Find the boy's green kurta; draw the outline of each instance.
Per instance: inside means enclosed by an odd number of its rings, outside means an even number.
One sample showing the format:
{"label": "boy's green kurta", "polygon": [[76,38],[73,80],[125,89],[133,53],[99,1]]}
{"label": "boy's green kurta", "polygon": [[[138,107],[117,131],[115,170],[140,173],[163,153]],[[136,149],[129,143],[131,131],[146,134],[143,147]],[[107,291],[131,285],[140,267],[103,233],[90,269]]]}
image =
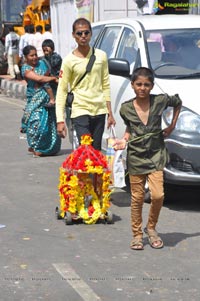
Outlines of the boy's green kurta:
{"label": "boy's green kurta", "polygon": [[142,174],[146,174],[151,173],[158,170],[163,170],[165,166],[169,159],[168,153],[164,141],[164,137],[162,131],[161,125],[162,121],[162,114],[165,109],[170,106],[172,107],[176,107],[180,105],[181,101],[178,95],[170,96],[166,94],[162,94],[158,95],[150,95],[150,104],[149,115],[147,125],[144,125],[138,116],[136,111],[133,105],[133,99],[123,103],[120,110],[120,114],[124,121],[130,136],[127,151],[127,163],[128,171],[130,175]]}

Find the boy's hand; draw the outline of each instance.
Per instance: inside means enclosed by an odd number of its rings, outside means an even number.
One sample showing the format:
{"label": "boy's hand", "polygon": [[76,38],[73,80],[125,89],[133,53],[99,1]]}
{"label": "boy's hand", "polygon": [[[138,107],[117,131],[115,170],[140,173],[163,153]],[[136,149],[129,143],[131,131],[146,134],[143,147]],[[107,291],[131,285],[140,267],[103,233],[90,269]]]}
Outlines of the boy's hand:
{"label": "boy's hand", "polygon": [[163,135],[165,138],[169,136],[174,129],[174,128],[171,124],[170,126],[164,129],[163,130]]}
{"label": "boy's hand", "polygon": [[125,139],[115,139],[115,141],[113,145],[114,150],[124,150],[126,148],[127,142]]}

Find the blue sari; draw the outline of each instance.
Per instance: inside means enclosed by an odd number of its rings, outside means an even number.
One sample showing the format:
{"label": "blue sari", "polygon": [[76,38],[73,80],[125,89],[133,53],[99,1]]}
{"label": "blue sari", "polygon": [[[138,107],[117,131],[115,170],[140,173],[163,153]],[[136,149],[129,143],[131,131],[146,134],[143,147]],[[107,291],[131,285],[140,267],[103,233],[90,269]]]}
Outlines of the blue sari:
{"label": "blue sari", "polygon": [[[55,108],[47,108],[43,106],[49,102],[49,97],[45,89],[46,84],[40,84],[32,80],[27,79],[27,90],[26,94],[27,98],[27,102],[25,108],[24,114],[22,118],[22,131],[26,132],[28,145],[32,149],[36,152],[42,153],[42,155],[53,155],[57,153],[60,149],[61,145],[61,138],[57,134],[56,121]],[[48,70],[47,66],[43,61],[39,61],[37,65],[34,69],[34,72],[40,75],[44,75]],[[21,70],[23,78],[26,71],[34,68],[29,65],[24,64]]]}

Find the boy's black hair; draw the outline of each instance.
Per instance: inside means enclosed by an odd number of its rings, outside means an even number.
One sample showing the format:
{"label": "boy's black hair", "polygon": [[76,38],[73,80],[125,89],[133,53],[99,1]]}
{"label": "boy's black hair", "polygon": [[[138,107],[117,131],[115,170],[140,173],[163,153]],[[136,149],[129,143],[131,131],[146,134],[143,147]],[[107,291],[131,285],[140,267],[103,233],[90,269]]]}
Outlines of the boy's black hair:
{"label": "boy's black hair", "polygon": [[23,55],[25,56],[29,54],[31,50],[36,50],[36,48],[35,47],[31,45],[28,45],[24,47],[23,50]]}
{"label": "boy's black hair", "polygon": [[131,77],[131,81],[133,82],[140,76],[147,77],[152,84],[154,83],[154,74],[153,70],[150,69],[145,67],[138,67],[140,68],[136,68],[133,72],[132,76]]}
{"label": "boy's black hair", "polygon": [[42,48],[45,47],[50,47],[52,50],[53,52],[55,48],[54,42],[50,39],[45,39],[42,44]]}
{"label": "boy's black hair", "polygon": [[92,32],[91,24],[90,21],[85,18],[81,17],[81,18],[76,19],[73,24],[72,27],[72,29],[73,33],[74,33],[76,29],[76,25],[79,24],[87,24],[89,28],[90,31]]}

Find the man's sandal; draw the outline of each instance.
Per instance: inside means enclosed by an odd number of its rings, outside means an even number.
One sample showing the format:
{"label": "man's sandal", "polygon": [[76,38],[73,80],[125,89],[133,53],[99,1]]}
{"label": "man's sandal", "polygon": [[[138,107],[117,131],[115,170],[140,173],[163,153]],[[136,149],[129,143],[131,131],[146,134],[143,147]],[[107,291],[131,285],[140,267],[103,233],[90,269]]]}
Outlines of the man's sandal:
{"label": "man's sandal", "polygon": [[147,234],[150,246],[155,249],[158,249],[163,248],[164,245],[162,240],[158,235],[158,234],[156,230],[144,228],[144,232]]}
{"label": "man's sandal", "polygon": [[134,238],[131,243],[130,248],[133,250],[143,250],[144,248],[143,242],[142,238]]}

